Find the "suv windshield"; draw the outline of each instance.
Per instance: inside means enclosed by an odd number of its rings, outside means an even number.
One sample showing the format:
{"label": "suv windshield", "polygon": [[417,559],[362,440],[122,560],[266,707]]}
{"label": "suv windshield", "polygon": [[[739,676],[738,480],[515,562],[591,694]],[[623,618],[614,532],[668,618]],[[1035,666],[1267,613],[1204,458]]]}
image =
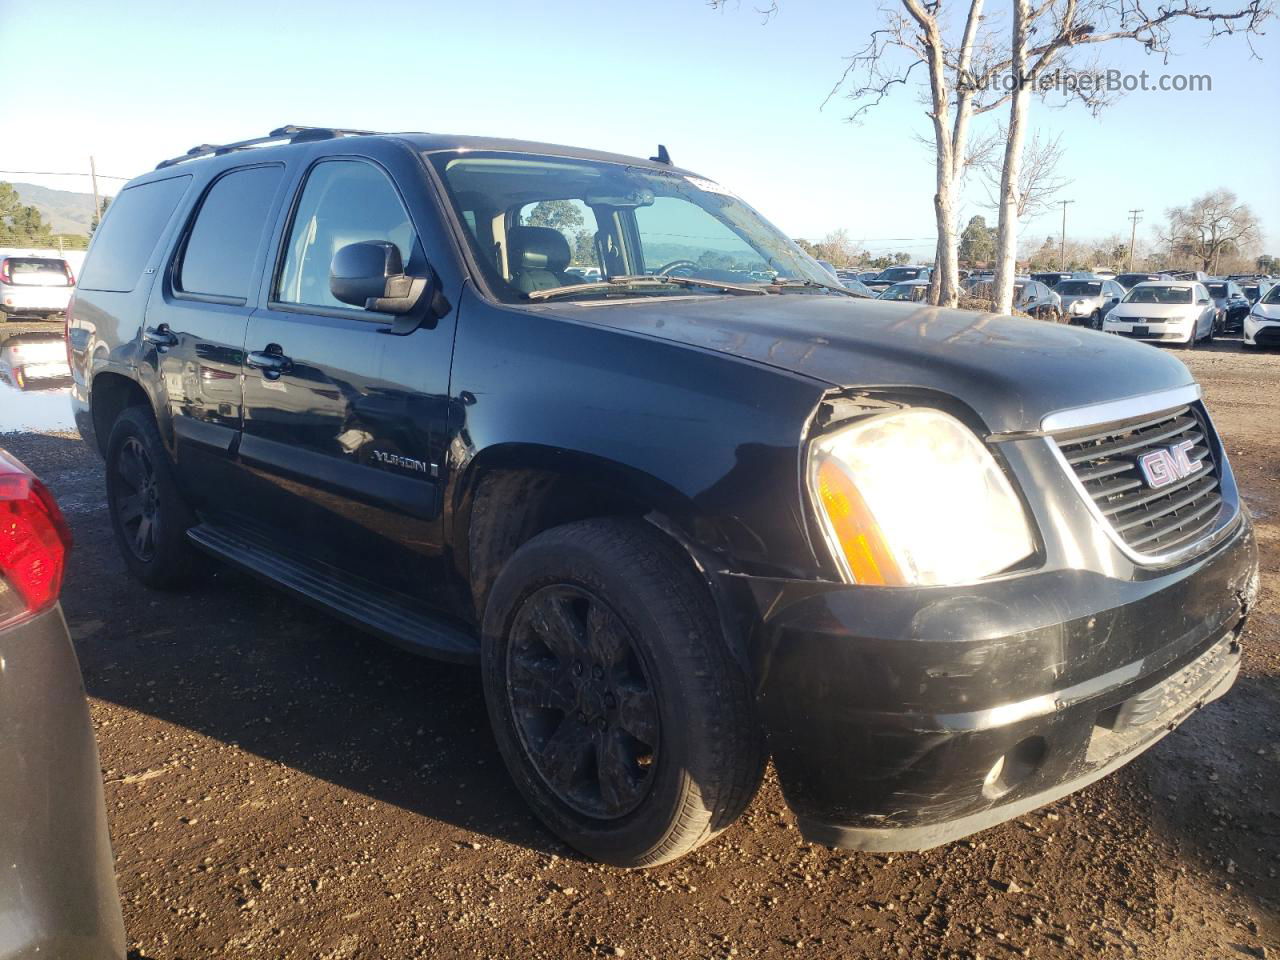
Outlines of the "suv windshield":
{"label": "suv windshield", "polygon": [[[582,158],[482,152],[445,152],[426,155],[443,180],[473,254],[494,293],[508,303],[542,299],[553,289],[558,299],[618,295],[717,295],[717,283],[760,287],[781,282],[830,286],[833,278],[748,205],[714,182],[674,172]],[[661,283],[666,275],[683,282]],[[581,284],[582,291],[559,290]],[[618,279],[607,287],[598,281]],[[689,285],[690,279],[711,283]]]}
{"label": "suv windshield", "polygon": [[1177,304],[1190,304],[1192,300],[1192,289],[1188,287],[1158,286],[1139,286],[1130,291],[1123,302],[1128,303]]}
{"label": "suv windshield", "polygon": [[1101,282],[1095,281],[1069,280],[1060,282],[1054,289],[1059,295],[1077,296],[1097,296],[1101,294],[1102,288]]}

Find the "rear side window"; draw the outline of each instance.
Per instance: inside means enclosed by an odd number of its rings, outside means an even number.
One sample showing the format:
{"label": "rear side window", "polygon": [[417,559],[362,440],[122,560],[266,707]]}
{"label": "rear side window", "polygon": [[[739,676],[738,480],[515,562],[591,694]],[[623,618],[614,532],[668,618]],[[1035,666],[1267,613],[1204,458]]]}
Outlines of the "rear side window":
{"label": "rear side window", "polygon": [[180,264],[174,276],[175,287],[184,293],[228,299],[243,303],[247,300],[252,280],[252,269],[261,241],[267,217],[284,172],[280,164],[235,170],[219,178],[205,196],[186,241]]}
{"label": "rear side window", "polygon": [[147,262],[155,248],[161,233],[186,190],[191,179],[189,175],[140,184],[123,190],[112,203],[95,236],[91,253],[83,267],[80,284],[82,289],[119,292],[129,292],[135,287]]}

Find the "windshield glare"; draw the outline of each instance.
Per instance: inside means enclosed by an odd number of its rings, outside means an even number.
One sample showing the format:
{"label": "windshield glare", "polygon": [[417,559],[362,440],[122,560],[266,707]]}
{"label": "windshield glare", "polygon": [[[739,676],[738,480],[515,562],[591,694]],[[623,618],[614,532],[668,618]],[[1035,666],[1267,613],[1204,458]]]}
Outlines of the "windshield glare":
{"label": "windshield glare", "polygon": [[[443,180],[474,255],[496,295],[510,302],[522,302],[535,292],[630,276],[671,276],[745,285],[765,285],[780,281],[833,283],[824,270],[747,204],[713,182],[678,173],[580,158],[480,152],[427,154]],[[716,290],[640,283],[618,288],[629,295],[716,295]],[[583,289],[581,296],[604,296],[617,291]]]}
{"label": "windshield glare", "polygon": [[1130,291],[1123,302],[1128,303],[1173,304],[1190,304],[1192,300],[1192,290],[1188,287],[1154,286],[1139,286]]}
{"label": "windshield glare", "polygon": [[1092,281],[1077,281],[1062,281],[1053,289],[1061,295],[1086,296],[1097,296],[1101,294],[1102,286],[1100,282]]}

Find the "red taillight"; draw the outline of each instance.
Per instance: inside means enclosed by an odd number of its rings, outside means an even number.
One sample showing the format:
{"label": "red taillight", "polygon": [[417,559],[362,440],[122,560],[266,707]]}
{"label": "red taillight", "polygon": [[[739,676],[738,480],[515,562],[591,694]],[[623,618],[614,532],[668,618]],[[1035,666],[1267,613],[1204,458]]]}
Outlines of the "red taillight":
{"label": "red taillight", "polygon": [[66,276],[68,286],[75,286],[75,278],[72,270],[69,264],[64,261],[64,269]]}
{"label": "red taillight", "polygon": [[63,515],[46,486],[16,461],[0,450],[0,626],[33,616],[54,606],[58,600],[66,559],[72,540]]}
{"label": "red taillight", "polygon": [[0,260],[0,281],[7,283],[11,283],[11,270],[9,258],[7,258]]}

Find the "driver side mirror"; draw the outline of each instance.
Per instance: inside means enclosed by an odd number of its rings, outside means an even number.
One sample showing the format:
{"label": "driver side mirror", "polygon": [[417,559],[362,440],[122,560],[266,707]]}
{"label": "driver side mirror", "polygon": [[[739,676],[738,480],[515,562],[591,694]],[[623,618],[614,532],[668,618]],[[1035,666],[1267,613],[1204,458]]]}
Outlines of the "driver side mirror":
{"label": "driver side mirror", "polygon": [[1206,298],[1207,299],[1201,299],[1197,301],[1197,305],[1208,305],[1210,302],[1210,300]]}
{"label": "driver side mirror", "polygon": [[428,285],[428,278],[408,276],[404,272],[400,252],[394,244],[384,241],[367,241],[346,245],[338,250],[331,261],[329,283],[331,293],[339,301],[368,310],[396,314],[406,314],[413,310],[422,299]]}

